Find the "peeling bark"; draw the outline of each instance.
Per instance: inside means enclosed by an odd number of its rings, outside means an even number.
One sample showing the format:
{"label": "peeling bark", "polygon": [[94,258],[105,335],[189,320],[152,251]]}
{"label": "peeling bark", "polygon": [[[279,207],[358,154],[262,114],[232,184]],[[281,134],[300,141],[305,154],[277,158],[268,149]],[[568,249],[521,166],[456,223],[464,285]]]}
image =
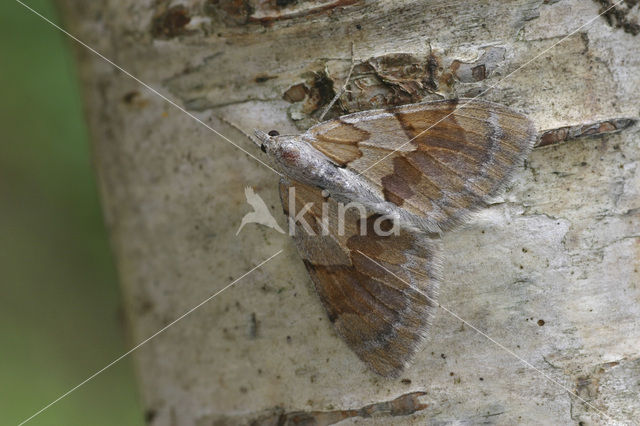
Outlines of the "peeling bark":
{"label": "peeling bark", "polygon": [[427,393],[424,392],[411,392],[392,400],[370,404],[358,409],[329,410],[325,411],[302,411],[286,412],[279,407],[259,415],[240,415],[232,417],[226,416],[208,416],[197,420],[201,424],[214,424],[218,426],[230,425],[275,426],[294,426],[298,425],[311,426],[332,425],[349,419],[358,420],[365,419],[389,421],[396,421],[398,417],[408,416],[425,409],[427,405],[420,402],[420,398]]}
{"label": "peeling bark", "polygon": [[620,132],[636,124],[637,120],[629,118],[620,118],[616,119],[600,121],[595,123],[584,124],[572,126],[567,126],[559,128],[542,131],[538,136],[538,140],[535,146],[540,147],[551,145],[583,137],[592,136],[597,136]]}
{"label": "peeling bark", "polygon": [[384,380],[370,373],[337,337],[310,286],[306,272],[289,238],[270,229],[248,224],[236,238],[235,233],[246,211],[244,186],[252,186],[284,225],[277,193],[278,176],[84,49],[77,50],[104,209],[121,277],[132,344],[144,339],[280,249],[283,253],[134,353],[148,423],[155,425],[188,424],[423,424],[428,423],[627,424],[639,418],[640,330],[640,132],[640,56],[637,32],[638,2],[628,1],[573,33],[614,2],[569,0],[449,1],[267,0],[104,1],[58,0],[70,31],[257,157],[261,154],[244,135],[254,128],[295,134],[311,126],[344,83],[353,59],[354,75],[328,116],[410,102],[478,95],[524,112],[535,121],[541,139],[508,191],[461,229],[443,235],[444,274],[439,302],[535,367],[535,371],[442,309],[436,315],[429,344],[399,380]]}

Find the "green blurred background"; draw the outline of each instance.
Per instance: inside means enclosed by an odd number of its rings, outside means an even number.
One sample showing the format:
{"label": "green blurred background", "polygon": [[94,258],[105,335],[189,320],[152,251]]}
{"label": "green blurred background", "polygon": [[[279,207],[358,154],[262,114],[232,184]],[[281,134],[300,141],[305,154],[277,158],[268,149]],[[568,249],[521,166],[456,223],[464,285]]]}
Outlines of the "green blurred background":
{"label": "green blurred background", "polygon": [[[125,352],[127,348],[120,311],[121,304],[116,275],[101,215],[75,68],[72,42],[15,1],[2,1],[0,8],[0,425],[17,424]],[[94,379],[29,422],[34,425],[143,425],[131,360],[127,358]],[[44,0],[29,0],[27,4],[58,22],[52,3]]]}

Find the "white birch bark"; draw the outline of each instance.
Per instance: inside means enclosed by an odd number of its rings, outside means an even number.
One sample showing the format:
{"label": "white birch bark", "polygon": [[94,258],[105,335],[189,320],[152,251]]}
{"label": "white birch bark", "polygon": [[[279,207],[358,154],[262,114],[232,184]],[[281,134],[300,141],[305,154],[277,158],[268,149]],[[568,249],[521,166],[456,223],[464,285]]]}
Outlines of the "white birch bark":
{"label": "white birch bark", "polygon": [[640,113],[640,39],[638,33],[639,2],[629,1],[583,28],[611,2],[579,0],[440,1],[342,0],[294,1],[212,0],[91,2],[59,0],[66,28],[135,76],[157,89],[258,158],[266,159],[232,123],[248,133],[254,128],[291,133],[307,128],[347,75],[352,41],[356,65],[352,91],[331,115],[395,103],[474,95],[495,85],[483,97],[529,114],[548,146],[535,149],[507,193],[462,229],[444,235],[445,276],[440,295],[440,304],[494,339],[494,343],[441,308],[436,315],[429,343],[399,380],[383,380],[369,371],[334,333],[290,239],[266,227],[248,224],[237,237],[236,231],[248,207],[243,188],[253,186],[285,229],[274,173],[82,47],[77,49],[104,208],[124,291],[132,345],[148,337],[282,248],[284,252],[134,352],[147,419],[154,425],[294,424],[303,418],[314,424],[415,424],[456,422],[510,424],[590,424],[627,423],[640,418],[640,211],[639,132],[634,123]]}

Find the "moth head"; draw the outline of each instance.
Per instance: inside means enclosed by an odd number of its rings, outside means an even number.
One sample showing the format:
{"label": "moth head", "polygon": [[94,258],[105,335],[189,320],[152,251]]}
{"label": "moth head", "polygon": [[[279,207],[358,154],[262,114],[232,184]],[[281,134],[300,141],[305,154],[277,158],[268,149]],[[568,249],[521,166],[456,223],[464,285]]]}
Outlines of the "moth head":
{"label": "moth head", "polygon": [[270,131],[268,134],[259,130],[255,130],[255,136],[254,141],[261,149],[264,152],[279,163],[286,168],[291,167],[296,165],[300,158],[300,145],[299,138],[295,136],[282,136],[276,131]]}

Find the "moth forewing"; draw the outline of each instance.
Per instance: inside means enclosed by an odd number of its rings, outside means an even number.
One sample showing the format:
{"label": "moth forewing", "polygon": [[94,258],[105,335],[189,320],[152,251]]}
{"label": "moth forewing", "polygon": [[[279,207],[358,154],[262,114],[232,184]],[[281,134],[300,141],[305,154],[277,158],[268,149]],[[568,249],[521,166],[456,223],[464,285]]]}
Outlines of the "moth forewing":
{"label": "moth forewing", "polygon": [[535,140],[535,130],[531,121],[525,116],[498,104],[482,101],[462,99],[407,105],[389,109],[359,112],[318,124],[301,136],[285,136],[269,137],[267,151],[285,174],[308,184],[318,186],[366,205],[378,212],[396,217],[405,225],[430,232],[440,232],[461,223],[472,212],[485,205],[487,199],[498,194],[510,180],[513,173],[531,149]]}

